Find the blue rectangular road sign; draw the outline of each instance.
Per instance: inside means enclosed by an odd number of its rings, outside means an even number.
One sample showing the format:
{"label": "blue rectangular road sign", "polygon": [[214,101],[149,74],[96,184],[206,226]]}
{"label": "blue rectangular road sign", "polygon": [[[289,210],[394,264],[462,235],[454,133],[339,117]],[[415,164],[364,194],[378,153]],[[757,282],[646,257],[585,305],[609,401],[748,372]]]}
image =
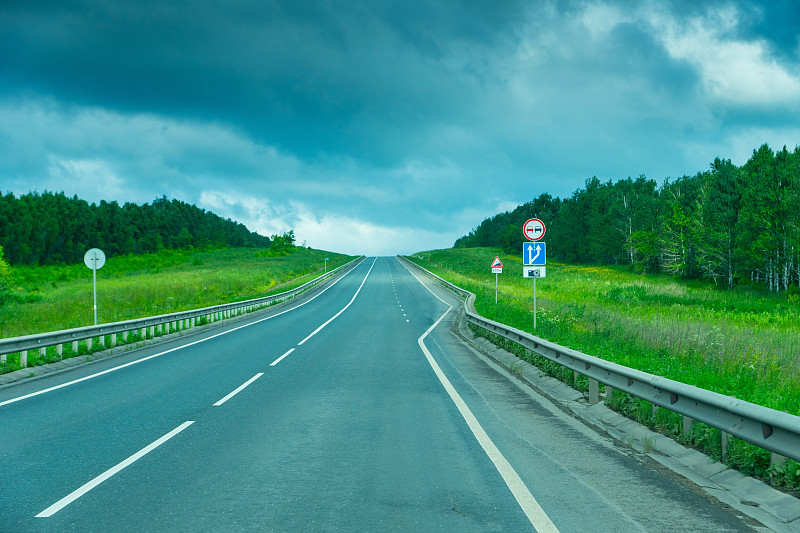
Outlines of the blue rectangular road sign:
{"label": "blue rectangular road sign", "polygon": [[546,266],[546,244],[543,242],[525,242],[523,245],[523,266]]}

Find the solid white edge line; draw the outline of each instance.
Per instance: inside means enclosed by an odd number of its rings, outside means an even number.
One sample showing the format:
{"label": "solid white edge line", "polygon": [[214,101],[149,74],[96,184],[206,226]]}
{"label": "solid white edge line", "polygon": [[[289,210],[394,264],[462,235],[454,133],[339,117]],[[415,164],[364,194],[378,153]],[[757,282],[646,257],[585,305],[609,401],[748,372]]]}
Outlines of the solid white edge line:
{"label": "solid white edge line", "polygon": [[559,533],[558,529],[553,523],[511,465],[498,449],[441,369],[424,343],[424,339],[430,334],[453,308],[434,293],[407,267],[405,268],[433,295],[449,307],[429,329],[418,339],[418,343],[432,369],[454,403],[475,437],[502,477],[532,525],[540,533]]}
{"label": "solid white edge line", "polygon": [[35,516],[38,518],[45,518],[51,516],[88,492],[122,470],[158,447],[190,426],[195,421],[187,421],[136,453],[110,469],[106,471],[87,483],[52,505],[40,513]]}
{"label": "solid white edge line", "polygon": [[185,348],[201,343],[246,327],[248,327],[292,311],[309,303],[321,295],[353,271],[355,269],[351,269],[320,292],[308,300],[294,307],[264,318],[205,338],[149,356],[109,369],[87,376],[38,391],[0,402],[0,407],[72,385],[137,364]]}
{"label": "solid white edge line", "polygon": [[370,268],[361,284],[349,303],[338,312],[301,341],[298,344],[298,346],[302,345],[308,340],[315,335],[340,315],[353,303],[363,287],[375,264],[377,259],[377,256],[373,261],[373,263]]}
{"label": "solid white edge line", "polygon": [[423,342],[425,338],[444,318],[453,307],[449,307],[441,317],[418,339],[418,343],[433,370],[479,443],[498,471],[532,525],[540,533],[560,533],[553,523],[511,465],[498,449],[436,362]]}
{"label": "solid white edge line", "polygon": [[295,348],[291,348],[285,353],[277,359],[270,364],[270,366],[274,366],[276,365],[282,360],[289,355],[294,351],[295,351]]}
{"label": "solid white edge line", "polygon": [[257,379],[261,377],[264,373],[258,373],[233,391],[212,405],[215,406],[221,406],[226,402],[244,389]]}

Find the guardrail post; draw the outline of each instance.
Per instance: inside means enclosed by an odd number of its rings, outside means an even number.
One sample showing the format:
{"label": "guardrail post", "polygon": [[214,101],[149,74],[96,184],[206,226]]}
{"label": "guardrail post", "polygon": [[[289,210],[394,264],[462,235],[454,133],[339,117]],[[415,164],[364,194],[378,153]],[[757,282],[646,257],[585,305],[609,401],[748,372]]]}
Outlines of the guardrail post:
{"label": "guardrail post", "polygon": [[59,357],[59,360],[63,359],[63,344],[59,344],[57,345],[56,346],[56,352]]}
{"label": "guardrail post", "polygon": [[72,349],[75,355],[77,355],[79,350],[79,345],[78,341],[73,341],[72,344]]}
{"label": "guardrail post", "polygon": [[652,404],[651,406],[652,408],[651,413],[654,418],[657,414],[659,410],[659,406],[655,404]]}
{"label": "guardrail post", "polygon": [[771,452],[770,461],[770,465],[773,466],[780,465],[784,463],[787,459],[786,457],[774,452]]}
{"label": "guardrail post", "polygon": [[589,401],[590,405],[594,405],[599,403],[599,384],[597,380],[589,378]]}
{"label": "guardrail post", "polygon": [[694,420],[686,415],[682,415],[682,433],[683,437],[688,438],[691,434],[693,428]]}
{"label": "guardrail post", "polygon": [[112,347],[116,346],[117,338],[117,334],[112,332],[110,342],[110,346]]}
{"label": "guardrail post", "polygon": [[105,337],[104,335],[100,335],[97,339],[98,339],[98,344],[99,346],[104,348],[105,346]]}
{"label": "guardrail post", "polygon": [[44,362],[47,363],[47,349],[48,348],[44,347],[40,349],[40,356],[41,354],[44,358]]}
{"label": "guardrail post", "polygon": [[727,452],[729,441],[729,435],[725,431],[721,431],[721,447],[723,463],[727,460]]}
{"label": "guardrail post", "polygon": [[27,367],[27,354],[28,354],[27,350],[24,350],[20,352],[20,365],[23,369]]}
{"label": "guardrail post", "polygon": [[87,340],[86,338],[87,347],[88,351],[91,351],[93,344],[93,340],[92,338],[88,338]]}
{"label": "guardrail post", "polygon": [[605,390],[606,390],[605,399],[605,403],[609,403],[612,401],[614,392],[614,388],[610,387],[611,386],[606,385]]}
{"label": "guardrail post", "polygon": [[129,331],[127,331],[127,330],[122,333],[122,339],[124,343],[128,343]]}
{"label": "guardrail post", "polygon": [[155,337],[155,326],[150,326],[150,337],[153,338]]}
{"label": "guardrail post", "polygon": [[190,323],[190,327],[193,328],[195,327],[196,323],[196,318],[194,317],[192,317]]}

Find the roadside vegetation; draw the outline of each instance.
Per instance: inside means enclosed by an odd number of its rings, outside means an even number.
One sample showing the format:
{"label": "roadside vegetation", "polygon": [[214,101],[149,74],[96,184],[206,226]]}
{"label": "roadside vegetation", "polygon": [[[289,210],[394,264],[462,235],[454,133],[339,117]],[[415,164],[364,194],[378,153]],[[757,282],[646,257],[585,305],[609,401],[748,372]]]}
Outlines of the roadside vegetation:
{"label": "roadside vegetation", "polygon": [[664,273],[687,280],[701,279],[726,288],[751,285],[765,286],[772,291],[797,295],[800,291],[800,149],[774,151],[766,144],[760,147],[745,164],[739,167],[727,160],[715,158],[708,170],[673,180],[666,179],[661,185],[645,176],[602,182],[596,177],[587,180],[585,187],[577,190],[568,198],[555,198],[546,193],[513,209],[486,219],[468,234],[456,240],[454,247],[500,247],[508,254],[519,254],[524,240],[521,228],[526,219],[537,218],[547,224],[546,241],[559,244],[548,251],[550,258],[573,264],[626,265],[640,273]]}
{"label": "roadside vegetation", "polygon": [[[350,256],[301,247],[287,246],[273,246],[269,248],[231,248],[202,251],[165,249],[157,253],[109,257],[105,265],[97,273],[98,320],[105,323],[181,311],[266,296],[291,289],[323,273],[325,257],[331,258],[326,264],[329,270],[350,261]],[[9,267],[0,261],[0,292],[5,285],[5,295],[0,303],[0,338],[5,338],[84,326],[93,324],[92,271],[83,264],[36,266],[17,265]]]}
{"label": "roadside vegetation", "polygon": [[[642,275],[633,273],[630,266],[599,266],[575,265],[548,261],[546,278],[537,281],[537,330],[533,332],[532,307],[532,280],[522,278],[521,257],[504,254],[500,248],[461,248],[417,253],[409,258],[438,275],[476,294],[476,310],[481,314],[559,344],[633,368],[800,416],[800,300],[795,293],[777,293],[754,286],[739,286],[727,290],[699,280],[687,281],[664,275]],[[680,435],[680,416],[662,409],[654,414],[650,404],[617,392],[610,405],[632,417],[722,459],[719,431],[696,422],[692,435],[685,439]],[[775,484],[800,489],[800,466],[791,460],[771,467],[768,452],[732,438],[725,461],[745,473],[771,480]],[[547,372],[568,382],[573,374],[541,358],[526,356]],[[499,281],[499,302],[495,305],[495,278],[488,267],[497,254],[505,265]]]}

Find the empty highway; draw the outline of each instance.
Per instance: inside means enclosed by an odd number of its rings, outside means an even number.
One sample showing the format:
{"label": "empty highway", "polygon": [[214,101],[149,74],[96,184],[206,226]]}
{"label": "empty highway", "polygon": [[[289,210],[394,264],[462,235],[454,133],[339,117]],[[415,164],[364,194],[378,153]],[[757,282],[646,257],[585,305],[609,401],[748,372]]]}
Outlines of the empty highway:
{"label": "empty highway", "polygon": [[426,279],[419,279],[395,258],[367,258],[348,273],[298,299],[244,319],[40,379],[0,389],[0,531],[549,531],[751,531],[736,515],[608,438],[602,437],[510,378],[464,344],[452,328],[461,308],[455,296]]}

